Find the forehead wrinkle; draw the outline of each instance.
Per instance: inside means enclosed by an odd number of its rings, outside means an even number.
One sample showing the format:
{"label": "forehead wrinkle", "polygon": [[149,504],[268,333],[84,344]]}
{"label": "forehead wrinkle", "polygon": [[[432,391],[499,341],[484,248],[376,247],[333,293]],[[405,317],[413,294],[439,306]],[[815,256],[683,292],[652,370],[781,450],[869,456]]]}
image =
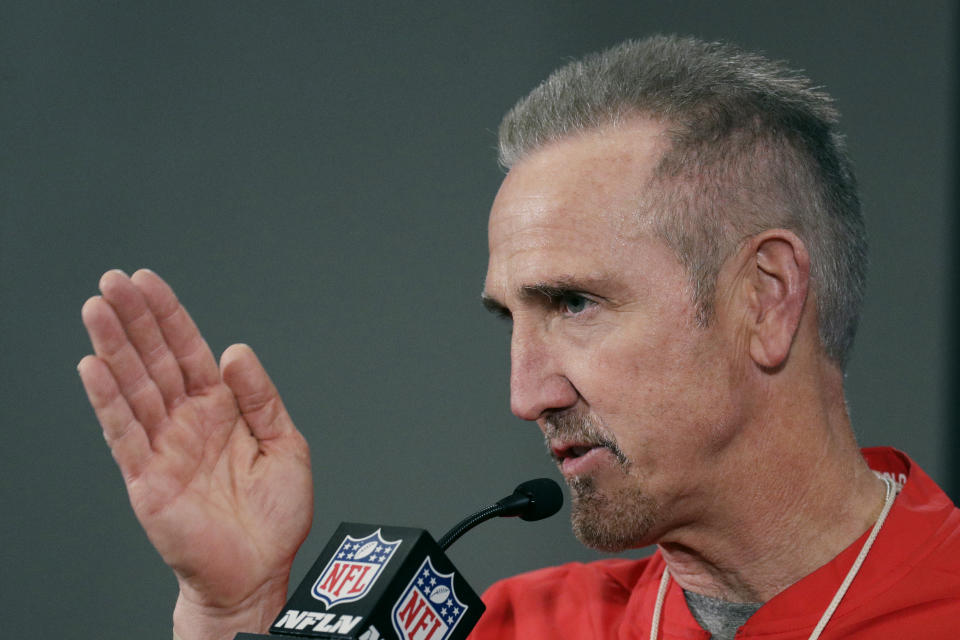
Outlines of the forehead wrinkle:
{"label": "forehead wrinkle", "polygon": [[[650,188],[656,176],[656,169],[661,163],[666,152],[674,146],[665,124],[638,112],[619,122],[608,123],[566,136],[547,144],[516,165],[532,171],[554,171],[554,159],[573,150],[580,161],[575,171],[568,173],[566,179],[553,183],[551,191],[525,194],[530,199],[573,201],[604,200],[611,187],[611,181],[622,186],[621,196],[631,191],[638,197]],[[634,205],[627,210],[608,213],[618,215],[623,222],[641,211]]]}
{"label": "forehead wrinkle", "polygon": [[[619,210],[605,207],[587,208],[558,207],[550,211],[539,211],[535,219],[511,229],[513,220],[505,220],[506,216],[497,221],[500,241],[495,246],[491,244],[491,258],[496,253],[500,260],[508,261],[528,254],[535,263],[549,254],[550,258],[578,260],[588,257],[583,252],[604,254],[632,250],[634,244],[650,234],[646,218],[634,207]],[[599,280],[611,274],[600,274],[587,276],[550,277],[544,280],[563,284],[565,280]]]}
{"label": "forehead wrinkle", "polygon": [[[620,139],[605,127],[585,135],[555,142],[517,165],[507,176],[500,195],[509,190],[510,197],[502,203],[512,214],[525,216],[532,226],[550,226],[551,217],[560,215],[587,220],[597,217],[605,218],[611,244],[621,243],[646,230],[649,219],[649,191],[653,185],[651,167],[661,155],[663,144],[655,138],[652,143],[647,135],[636,144],[623,145],[632,141]],[[576,154],[579,160],[577,167],[555,166],[557,154],[573,144],[575,149],[585,144],[589,146]],[[557,171],[564,175],[562,179],[544,181],[539,178],[544,175],[557,175]]]}

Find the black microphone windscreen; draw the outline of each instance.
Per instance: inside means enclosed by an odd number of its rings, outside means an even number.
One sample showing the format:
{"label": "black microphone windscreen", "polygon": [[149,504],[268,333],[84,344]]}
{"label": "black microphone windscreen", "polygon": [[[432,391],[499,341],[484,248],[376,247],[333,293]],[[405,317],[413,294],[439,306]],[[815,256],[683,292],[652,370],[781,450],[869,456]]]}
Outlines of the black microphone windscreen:
{"label": "black microphone windscreen", "polygon": [[547,478],[538,478],[521,483],[515,490],[513,494],[521,494],[526,496],[530,499],[529,503],[519,515],[521,519],[528,521],[536,521],[553,515],[558,512],[563,502],[563,495],[561,489],[555,481]]}

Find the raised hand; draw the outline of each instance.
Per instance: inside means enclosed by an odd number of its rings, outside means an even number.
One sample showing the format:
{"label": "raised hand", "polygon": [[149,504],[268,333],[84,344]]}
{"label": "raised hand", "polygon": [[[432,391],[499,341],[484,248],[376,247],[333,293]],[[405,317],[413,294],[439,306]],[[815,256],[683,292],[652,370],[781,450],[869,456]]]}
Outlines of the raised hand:
{"label": "raised hand", "polygon": [[183,640],[198,638],[232,638],[235,631],[264,631],[285,601],[288,576],[293,557],[308,532],[312,516],[312,486],[308,447],[289,417],[276,390],[249,346],[233,345],[222,354],[219,368],[205,341],[169,286],[153,272],[142,270],[129,277],[119,271],[108,271],[100,280],[101,295],[87,300],[81,313],[96,354],[84,357],[77,369],[127,487],[132,507],[152,543],[177,576],[181,590],[174,615],[175,629]]}

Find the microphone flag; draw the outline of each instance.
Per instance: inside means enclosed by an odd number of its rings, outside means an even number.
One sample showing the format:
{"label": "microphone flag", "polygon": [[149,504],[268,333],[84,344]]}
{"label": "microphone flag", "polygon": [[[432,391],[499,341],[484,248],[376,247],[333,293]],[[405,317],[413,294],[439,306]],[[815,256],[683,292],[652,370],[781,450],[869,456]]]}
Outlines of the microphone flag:
{"label": "microphone flag", "polygon": [[325,604],[329,608],[339,603],[360,600],[367,594],[401,542],[401,540],[389,541],[383,539],[379,527],[375,532],[360,539],[346,535],[311,589],[311,595]]}
{"label": "microphone flag", "polygon": [[242,633],[236,635],[234,640],[275,639],[282,637],[320,638],[327,640],[465,640],[485,609],[483,603],[429,533],[422,529],[372,524],[342,523],[271,626],[269,635]]}

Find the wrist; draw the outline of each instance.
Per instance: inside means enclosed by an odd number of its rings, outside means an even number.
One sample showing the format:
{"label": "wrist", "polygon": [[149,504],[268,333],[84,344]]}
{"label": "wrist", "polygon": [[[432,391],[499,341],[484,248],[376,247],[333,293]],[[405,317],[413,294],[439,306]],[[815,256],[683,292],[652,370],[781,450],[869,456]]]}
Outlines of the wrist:
{"label": "wrist", "polygon": [[265,633],[282,608],[286,600],[287,586],[287,577],[265,583],[253,593],[237,603],[228,606],[207,604],[182,585],[173,614],[174,637],[180,640],[232,640],[237,632]]}

